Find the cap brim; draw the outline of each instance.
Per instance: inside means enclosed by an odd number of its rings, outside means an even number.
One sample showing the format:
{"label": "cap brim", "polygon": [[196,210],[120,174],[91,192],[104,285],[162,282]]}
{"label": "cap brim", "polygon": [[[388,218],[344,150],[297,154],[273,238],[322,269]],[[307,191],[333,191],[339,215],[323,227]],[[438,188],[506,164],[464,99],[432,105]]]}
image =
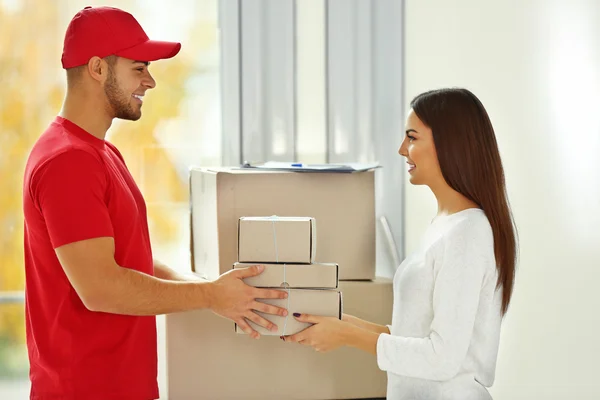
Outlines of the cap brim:
{"label": "cap brim", "polygon": [[176,42],[170,42],[149,40],[140,44],[116,53],[117,56],[126,58],[137,61],[142,61],[147,62],[171,58],[178,54],[181,48],[181,44]]}

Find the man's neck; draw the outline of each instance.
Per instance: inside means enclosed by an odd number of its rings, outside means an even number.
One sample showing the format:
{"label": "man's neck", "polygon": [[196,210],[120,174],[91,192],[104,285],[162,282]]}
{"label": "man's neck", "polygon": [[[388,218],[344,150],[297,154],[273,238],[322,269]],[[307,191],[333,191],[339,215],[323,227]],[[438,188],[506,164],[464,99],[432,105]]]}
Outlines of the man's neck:
{"label": "man's neck", "polygon": [[59,116],[69,120],[97,138],[104,140],[107,132],[111,125],[113,119],[106,115],[105,111],[103,106],[95,103],[83,98],[85,96],[80,96],[67,94],[61,110]]}

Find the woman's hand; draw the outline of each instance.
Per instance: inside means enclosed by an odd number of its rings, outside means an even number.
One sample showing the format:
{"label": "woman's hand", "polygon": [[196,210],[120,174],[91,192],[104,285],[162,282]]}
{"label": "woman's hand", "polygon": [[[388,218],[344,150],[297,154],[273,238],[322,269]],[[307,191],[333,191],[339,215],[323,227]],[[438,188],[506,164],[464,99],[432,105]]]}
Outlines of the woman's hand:
{"label": "woman's hand", "polygon": [[343,321],[333,317],[325,317],[294,313],[294,316],[298,321],[315,324],[310,327],[296,334],[282,337],[285,342],[293,342],[312,347],[317,351],[322,352],[327,352],[338,348],[347,345],[347,340],[349,332],[355,327],[348,322]]}
{"label": "woman's hand", "polygon": [[[310,327],[296,334],[287,336],[281,338],[287,342],[294,342],[313,347],[316,351],[323,352],[331,351],[343,346],[348,346],[357,348],[372,354],[376,354],[377,342],[380,334],[385,332],[378,332],[366,329],[346,321],[356,317],[344,316],[345,320],[341,320],[331,317],[325,317],[294,313],[294,317],[301,322],[305,322],[315,324]],[[387,327],[383,327],[387,332]]]}
{"label": "woman's hand", "polygon": [[347,314],[342,314],[342,321],[347,322],[351,324],[356,326],[360,326],[360,322],[361,320],[354,316]]}

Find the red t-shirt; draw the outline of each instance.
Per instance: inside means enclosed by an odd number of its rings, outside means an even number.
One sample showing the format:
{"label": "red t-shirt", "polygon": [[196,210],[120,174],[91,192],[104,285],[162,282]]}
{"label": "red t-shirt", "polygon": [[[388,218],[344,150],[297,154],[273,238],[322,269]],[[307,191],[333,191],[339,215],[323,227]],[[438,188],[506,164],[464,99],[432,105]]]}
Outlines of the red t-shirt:
{"label": "red t-shirt", "polygon": [[84,305],[68,279],[53,249],[69,243],[99,237],[113,237],[115,244],[115,261],[122,267],[133,269],[150,275],[154,274],[145,203],[142,195],[129,172],[119,151],[111,144],[95,137],[68,120],[57,117],[34,146],[28,160],[24,178],[23,199],[25,231],[24,244],[26,287],[26,331],[30,365],[31,399],[42,400],[50,399],[105,400],[114,399],[145,400],[158,398],[156,325],[154,316],[129,316],[90,311]]}

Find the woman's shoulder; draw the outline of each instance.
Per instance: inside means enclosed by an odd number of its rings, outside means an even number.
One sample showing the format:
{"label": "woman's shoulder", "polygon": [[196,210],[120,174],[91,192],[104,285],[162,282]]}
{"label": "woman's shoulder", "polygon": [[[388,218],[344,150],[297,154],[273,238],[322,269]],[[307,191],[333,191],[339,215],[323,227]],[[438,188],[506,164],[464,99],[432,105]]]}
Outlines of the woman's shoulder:
{"label": "woman's shoulder", "polygon": [[457,213],[443,217],[444,221],[436,221],[439,226],[432,226],[436,232],[434,234],[437,240],[431,242],[430,251],[434,253],[446,251],[450,247],[463,249],[466,251],[485,252],[491,249],[492,253],[494,244],[492,227],[484,211],[480,209],[468,209]]}
{"label": "woman's shoulder", "polygon": [[493,238],[493,234],[491,225],[483,209],[473,208],[471,209],[467,209],[450,216],[455,218],[449,224],[446,236],[453,237],[465,237],[474,240],[485,240]]}

